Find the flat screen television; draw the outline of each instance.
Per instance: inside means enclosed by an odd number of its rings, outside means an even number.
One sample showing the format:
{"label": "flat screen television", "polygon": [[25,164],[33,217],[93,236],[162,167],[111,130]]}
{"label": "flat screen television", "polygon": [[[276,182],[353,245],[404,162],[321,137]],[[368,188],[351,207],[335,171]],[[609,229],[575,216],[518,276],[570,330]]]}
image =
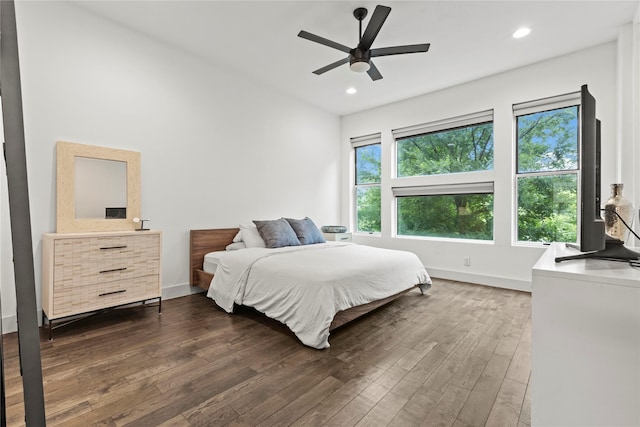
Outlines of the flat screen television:
{"label": "flat screen television", "polygon": [[584,259],[591,258],[621,261],[636,260],[640,259],[640,254],[630,250],[624,246],[624,242],[609,236],[605,233],[605,224],[601,214],[601,124],[596,115],[596,102],[594,97],[589,93],[587,85],[582,85],[581,90],[580,121],[580,128],[579,132],[580,144],[581,206],[580,204],[579,250],[583,253],[573,256],[559,257],[554,260],[558,262],[574,259]]}
{"label": "flat screen television", "polygon": [[126,207],[106,207],[105,210],[105,219],[126,219]]}

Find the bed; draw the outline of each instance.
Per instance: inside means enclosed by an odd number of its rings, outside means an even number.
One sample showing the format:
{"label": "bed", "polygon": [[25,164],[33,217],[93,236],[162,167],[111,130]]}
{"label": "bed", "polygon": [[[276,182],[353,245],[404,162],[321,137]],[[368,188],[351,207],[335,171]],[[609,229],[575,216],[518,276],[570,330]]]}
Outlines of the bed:
{"label": "bed", "polygon": [[[323,244],[271,249],[248,248],[237,251],[224,251],[238,233],[239,228],[190,230],[190,252],[191,284],[207,291],[207,295],[226,311],[231,313],[235,304],[247,305],[287,325],[303,344],[319,349],[328,347],[329,332],[393,300],[417,287],[424,293],[431,285],[431,281],[425,269],[414,254],[346,243],[327,242]],[[386,260],[392,258],[391,262],[376,262],[371,268],[371,277],[363,279],[371,286],[375,283],[389,282],[388,288],[367,290],[365,295],[355,295],[354,277],[361,275],[352,271],[351,265],[362,264],[362,258],[358,261],[351,256],[363,258],[381,257]],[[320,311],[319,320],[308,320],[317,315],[315,307],[300,308],[290,301],[291,293],[300,294],[305,300],[324,301],[326,295],[333,297],[334,302],[317,304],[327,306]],[[390,264],[393,271],[373,270],[384,264]],[[399,284],[387,279],[396,274],[402,276]],[[345,277],[336,276],[334,270],[344,271]],[[217,266],[216,274],[212,273],[211,259]],[[302,293],[295,284],[307,289]],[[275,295],[266,295],[265,288]],[[326,266],[339,265],[335,270]],[[304,315],[297,315],[294,311],[302,311]],[[291,264],[302,268],[288,268]],[[323,261],[315,261],[319,255]],[[329,288],[330,283],[337,289]],[[278,307],[281,301],[285,306]],[[344,293],[350,294],[345,299]]]}

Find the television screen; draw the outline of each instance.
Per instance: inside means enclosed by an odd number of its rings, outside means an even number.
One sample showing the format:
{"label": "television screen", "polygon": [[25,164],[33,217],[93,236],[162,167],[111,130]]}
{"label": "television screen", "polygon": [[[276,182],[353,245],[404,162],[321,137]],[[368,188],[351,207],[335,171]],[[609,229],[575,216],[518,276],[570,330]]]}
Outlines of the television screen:
{"label": "television screen", "polygon": [[582,253],[574,256],[557,257],[554,261],[559,262],[568,260],[593,258],[620,261],[640,260],[640,254],[624,247],[624,242],[606,235],[605,230],[605,223],[601,215],[602,208],[601,203],[601,124],[596,115],[596,102],[594,97],[589,93],[587,85],[583,85],[581,89],[580,124],[580,159],[581,193],[580,216],[580,244],[579,248]]}
{"label": "television screen", "polygon": [[605,249],[605,225],[601,215],[600,144],[600,122],[596,117],[596,100],[589,92],[586,84],[581,89],[580,124],[580,145],[581,149],[580,164],[581,180],[580,251],[585,252],[597,251]]}
{"label": "television screen", "polygon": [[105,218],[108,219],[126,219],[126,207],[109,207],[105,208]]}

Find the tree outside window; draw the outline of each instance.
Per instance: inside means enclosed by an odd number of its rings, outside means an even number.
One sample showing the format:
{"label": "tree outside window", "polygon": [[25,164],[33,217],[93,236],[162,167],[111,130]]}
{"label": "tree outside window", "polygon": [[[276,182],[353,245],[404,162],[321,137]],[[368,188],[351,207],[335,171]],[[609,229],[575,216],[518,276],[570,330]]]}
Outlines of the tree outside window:
{"label": "tree outside window", "polygon": [[397,231],[398,235],[487,240],[493,240],[493,194],[459,194],[457,195],[428,195],[401,197],[397,197],[397,210],[398,216]]}
{"label": "tree outside window", "polygon": [[468,126],[397,139],[397,176],[402,177],[432,175],[489,170],[493,169],[493,122]]}
{"label": "tree outside window", "polygon": [[356,195],[356,231],[361,232],[376,233],[380,233],[381,229],[381,190],[380,186],[381,178],[381,143],[355,147]]}
{"label": "tree outside window", "polygon": [[[397,235],[489,240],[493,240],[493,184],[489,192],[475,193],[463,184],[451,186],[451,192],[443,194],[442,186],[423,186],[414,190],[403,188],[398,194],[407,192],[415,194],[396,196],[397,228]],[[397,177],[413,177],[493,170],[493,121],[449,128],[396,139],[397,149]],[[466,185],[471,188],[476,182],[471,182]]]}
{"label": "tree outside window", "polygon": [[516,116],[517,138],[517,240],[528,242],[577,242],[578,136],[578,106],[566,107]]}

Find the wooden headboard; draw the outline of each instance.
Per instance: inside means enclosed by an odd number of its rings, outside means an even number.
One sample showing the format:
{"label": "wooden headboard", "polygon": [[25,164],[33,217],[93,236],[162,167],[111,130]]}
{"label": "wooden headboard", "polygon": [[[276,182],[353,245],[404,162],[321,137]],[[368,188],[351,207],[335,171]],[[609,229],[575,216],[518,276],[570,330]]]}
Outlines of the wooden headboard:
{"label": "wooden headboard", "polygon": [[238,232],[240,228],[228,228],[224,229],[214,229],[190,230],[190,282],[191,286],[197,286],[207,290],[210,284],[213,275],[202,270],[205,255],[210,252],[225,250],[226,246],[230,244],[235,236]]}

